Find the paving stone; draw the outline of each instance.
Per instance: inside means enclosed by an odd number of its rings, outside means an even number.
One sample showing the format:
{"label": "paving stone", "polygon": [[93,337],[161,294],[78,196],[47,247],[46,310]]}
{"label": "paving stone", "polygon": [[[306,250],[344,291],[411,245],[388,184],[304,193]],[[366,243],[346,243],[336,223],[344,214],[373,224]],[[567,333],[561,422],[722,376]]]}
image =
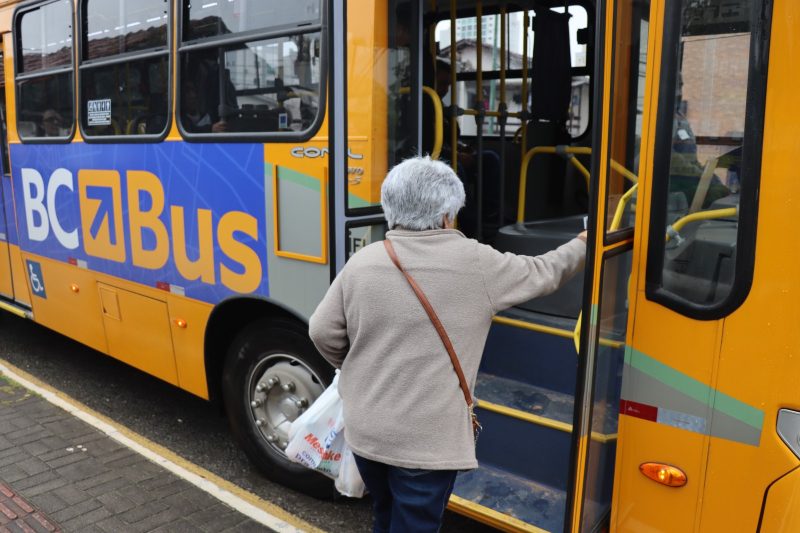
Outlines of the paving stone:
{"label": "paving stone", "polygon": [[109,471],[110,470],[103,465],[99,464],[95,461],[89,460],[84,460],[57,469],[57,472],[63,477],[72,481],[79,482],[79,481],[98,476]]}
{"label": "paving stone", "polygon": [[109,493],[98,495],[97,500],[101,502],[105,508],[110,510],[114,514],[120,514],[134,508],[138,505],[128,498],[115,491]]}
{"label": "paving stone", "polygon": [[108,533],[153,532],[164,533],[233,531],[237,533],[269,530],[223,504],[213,497],[69,414],[18,386],[8,385],[0,376],[0,469],[0,533]]}
{"label": "paving stone", "polygon": [[53,490],[53,493],[62,499],[69,505],[73,505],[85,500],[93,499],[91,498],[93,497],[84,491],[77,489],[72,483]]}
{"label": "paving stone", "polygon": [[67,503],[57,495],[52,492],[48,492],[40,494],[34,496],[30,496],[30,501],[38,507],[45,510],[49,513],[57,512],[69,506]]}
{"label": "paving stone", "polygon": [[23,451],[15,447],[11,452],[0,458],[0,469],[6,466],[18,463],[20,461],[24,460],[27,456]]}
{"label": "paving stone", "polygon": [[63,521],[61,523],[65,531],[78,531],[83,532],[90,525],[94,525],[95,523],[111,516],[114,513],[110,510],[101,506],[91,511],[83,513],[71,519]]}
{"label": "paving stone", "polygon": [[74,504],[69,505],[68,507],[56,512],[50,514],[57,521],[62,523],[76,517],[95,510],[101,507],[102,505],[98,500],[91,498],[93,499],[84,500]]}
{"label": "paving stone", "polygon": [[152,533],[197,533],[198,527],[184,519],[180,519],[176,521],[162,526],[156,529],[152,530]]}
{"label": "paving stone", "polygon": [[86,489],[86,492],[94,496],[98,496],[130,485],[130,481],[124,478],[118,478]]}
{"label": "paving stone", "polygon": [[43,461],[42,461],[36,457],[29,457],[29,458],[17,464],[30,476],[34,476],[41,473],[46,472],[51,468]]}
{"label": "paving stone", "polygon": [[40,426],[37,425],[32,427],[27,427],[10,432],[5,434],[5,436],[8,440],[16,445],[21,445],[39,440],[48,434],[47,430]]}
{"label": "paving stone", "polygon": [[197,517],[202,513],[194,513],[188,517],[189,520],[202,527],[205,531],[216,532],[220,531],[232,525],[238,525],[244,518],[243,516],[223,504],[220,504],[207,509],[208,513],[203,514],[203,519],[198,521]]}
{"label": "paving stone", "polygon": [[138,483],[154,478],[162,474],[165,471],[150,461],[144,460],[145,461],[132,464],[126,467],[115,469],[122,475],[131,482]]}
{"label": "paving stone", "polygon": [[167,505],[162,502],[155,501],[147,505],[140,505],[128,511],[119,514],[120,519],[129,524],[134,524],[156,513],[158,513],[167,509]]}
{"label": "paving stone", "polygon": [[50,467],[54,469],[89,459],[89,457],[80,452],[71,452],[65,449],[65,453],[54,459],[45,461]]}
{"label": "paving stone", "polygon": [[4,479],[7,482],[11,483],[28,477],[27,473],[20,468],[18,464],[11,464],[0,468],[0,478]]}
{"label": "paving stone", "polygon": [[133,524],[137,532],[143,533],[151,531],[154,529],[170,524],[182,518],[182,515],[174,509],[167,508],[162,511],[154,514],[151,514],[135,524]]}
{"label": "paving stone", "polygon": [[48,470],[18,481],[14,485],[15,489],[22,491],[26,494],[37,494],[62,485],[67,482],[61,479],[53,470]]}
{"label": "paving stone", "polygon": [[96,475],[77,482],[76,485],[79,489],[87,491],[93,487],[104,484],[120,477],[119,473],[112,470],[107,470]]}
{"label": "paving stone", "polygon": [[119,533],[132,532],[133,528],[128,524],[122,521],[118,516],[114,515],[100,521],[96,522],[96,526],[106,533]]}

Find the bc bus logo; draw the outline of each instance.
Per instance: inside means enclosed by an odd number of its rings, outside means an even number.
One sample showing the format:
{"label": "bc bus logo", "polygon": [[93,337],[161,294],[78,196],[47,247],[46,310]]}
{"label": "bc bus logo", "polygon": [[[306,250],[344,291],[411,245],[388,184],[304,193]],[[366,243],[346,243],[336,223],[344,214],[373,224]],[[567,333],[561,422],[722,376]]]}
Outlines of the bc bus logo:
{"label": "bc bus logo", "polygon": [[[189,208],[170,204],[161,181],[154,173],[141,170],[116,170],[82,169],[77,172],[77,181],[71,169],[56,168],[47,180],[36,168],[22,167],[20,171],[23,209],[28,239],[33,243],[53,243],[52,236],[62,251],[75,251],[86,256],[129,266],[153,273],[169,271],[185,282],[200,282],[209,286],[221,285],[239,294],[257,291],[263,278],[263,267],[260,256],[254,246],[259,240],[259,220],[245,211],[234,210],[218,213],[206,208]],[[44,286],[39,265],[29,261],[29,274],[33,288],[36,275],[42,290],[33,293],[44,298]]]}
{"label": "bc bus logo", "polygon": [[40,263],[28,260],[26,260],[29,279],[31,289],[34,295],[46,299],[47,297]]}

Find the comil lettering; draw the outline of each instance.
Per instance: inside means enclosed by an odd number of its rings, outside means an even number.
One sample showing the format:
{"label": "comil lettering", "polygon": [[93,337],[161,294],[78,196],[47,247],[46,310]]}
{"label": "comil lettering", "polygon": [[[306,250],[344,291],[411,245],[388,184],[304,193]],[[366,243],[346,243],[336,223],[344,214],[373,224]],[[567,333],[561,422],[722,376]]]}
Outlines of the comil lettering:
{"label": "comil lettering", "polygon": [[[206,208],[188,212],[183,206],[167,205],[163,185],[155,174],[140,170],[130,170],[125,173],[126,185],[123,189],[120,173],[115,170],[79,170],[76,190],[73,172],[64,168],[55,169],[46,185],[40,172],[31,168],[21,168],[21,177],[27,234],[30,241],[45,242],[52,233],[60,245],[69,250],[79,249],[83,242],[83,250],[88,256],[124,263],[130,262],[137,267],[152,270],[162,269],[172,259],[179,274],[188,281],[198,280],[208,284],[220,283],[235,292],[246,293],[255,291],[261,283],[263,269],[258,253],[240,239],[245,236],[258,241],[258,220],[250,214],[240,211],[230,211],[219,216],[215,227],[212,212]],[[61,223],[56,205],[63,203],[67,195],[76,195],[80,213],[80,227],[67,228]],[[129,240],[131,258],[127,257],[125,226],[130,229]],[[123,219],[123,193],[127,200],[127,217]],[[187,228],[196,228],[197,235],[187,235]],[[186,241],[197,243],[190,251]],[[168,214],[169,226],[165,221]]]}

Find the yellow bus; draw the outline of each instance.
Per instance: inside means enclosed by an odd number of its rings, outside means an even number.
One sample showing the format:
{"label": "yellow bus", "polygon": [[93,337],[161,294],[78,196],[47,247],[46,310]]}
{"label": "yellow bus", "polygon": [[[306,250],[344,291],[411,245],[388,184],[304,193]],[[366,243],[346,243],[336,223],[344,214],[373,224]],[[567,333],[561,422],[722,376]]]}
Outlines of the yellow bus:
{"label": "yellow bus", "polygon": [[590,242],[585,275],[551,295],[496,316],[475,388],[484,431],[476,445],[481,468],[460,474],[449,507],[508,531],[800,531],[800,398],[796,292],[798,258],[790,242],[792,213],[800,192],[794,176],[800,106],[795,95],[800,4],[794,0],[293,0],[34,0],[0,0],[0,110],[2,121],[0,200],[0,309],[31,319],[196,395],[223,404],[235,436],[256,466],[273,480],[323,498],[334,492],[328,480],[285,461],[288,425],[322,392],[332,374],[307,337],[307,319],[348,257],[386,232],[379,203],[380,182],[392,165],[410,155],[428,153],[451,163],[465,184],[468,202],[458,222],[465,234],[504,251],[537,255],[589,227]]}

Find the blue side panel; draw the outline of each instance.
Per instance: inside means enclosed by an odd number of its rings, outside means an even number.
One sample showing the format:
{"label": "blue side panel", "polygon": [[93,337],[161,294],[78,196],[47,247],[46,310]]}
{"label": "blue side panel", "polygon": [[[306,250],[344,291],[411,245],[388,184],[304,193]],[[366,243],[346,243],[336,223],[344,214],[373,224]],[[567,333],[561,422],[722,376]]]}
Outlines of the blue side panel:
{"label": "blue side panel", "polygon": [[[15,144],[11,146],[12,174],[21,248],[32,253],[139,283],[181,293],[198,300],[214,303],[239,292],[252,292],[268,296],[266,212],[263,144],[195,144],[180,142],[163,142],[155,144],[135,144],[103,145],[79,143],[52,145]],[[139,230],[142,251],[160,250],[167,258],[150,265],[134,264],[131,237],[131,202],[127,191],[130,171],[143,171],[156,176],[155,194],[139,189],[139,212],[158,219]],[[176,242],[172,209],[182,207],[186,249],[179,250],[189,262],[201,259],[201,242],[213,242],[213,258],[209,258],[207,245],[204,264],[214,266],[203,270],[204,276],[176,262]],[[85,245],[88,239],[106,240],[100,252]],[[93,180],[91,171],[106,171],[107,182]],[[250,278],[248,282],[237,284],[229,281],[237,276]],[[152,225],[166,228],[167,242],[159,232]],[[163,197],[164,207],[147,214]],[[211,226],[199,222],[211,212]],[[115,197],[121,206],[121,215],[115,212]],[[115,228],[120,220],[124,231]],[[118,247],[119,255],[108,252]]]}
{"label": "blue side panel", "polygon": [[[6,193],[3,188],[7,179],[4,179],[0,174],[0,242],[8,241],[8,232],[6,220],[7,207],[5,199],[6,197]],[[10,198],[10,189],[7,194]]]}
{"label": "blue side panel", "polygon": [[13,194],[11,180],[3,176],[0,180],[0,197],[2,197],[2,202],[0,202],[0,226],[3,232],[6,236],[5,240],[10,244],[17,245],[18,241],[13,202]]}

